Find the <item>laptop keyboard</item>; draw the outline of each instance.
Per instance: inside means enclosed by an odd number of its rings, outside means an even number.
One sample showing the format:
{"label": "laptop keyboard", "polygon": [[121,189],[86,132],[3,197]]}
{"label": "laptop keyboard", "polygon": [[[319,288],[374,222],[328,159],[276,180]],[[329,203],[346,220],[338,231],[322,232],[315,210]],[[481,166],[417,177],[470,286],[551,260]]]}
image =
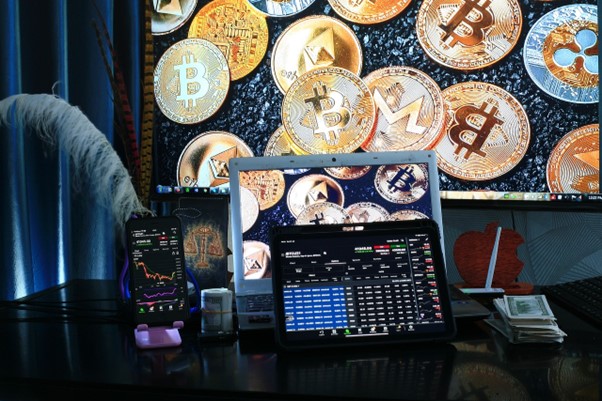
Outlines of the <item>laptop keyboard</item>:
{"label": "laptop keyboard", "polygon": [[246,312],[271,312],[274,310],[273,295],[271,294],[259,294],[255,295],[250,295],[246,296]]}

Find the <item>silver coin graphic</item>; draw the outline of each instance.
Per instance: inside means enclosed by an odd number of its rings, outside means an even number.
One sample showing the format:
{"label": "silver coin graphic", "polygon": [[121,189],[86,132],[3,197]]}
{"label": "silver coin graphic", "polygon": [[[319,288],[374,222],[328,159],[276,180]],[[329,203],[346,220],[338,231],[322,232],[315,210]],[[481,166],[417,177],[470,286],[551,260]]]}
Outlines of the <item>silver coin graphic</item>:
{"label": "silver coin graphic", "polygon": [[288,17],[300,13],[309,7],[316,0],[248,0],[251,5],[261,12],[270,17]]}
{"label": "silver coin graphic", "polygon": [[599,99],[598,50],[597,46],[598,38],[598,22],[597,9],[596,5],[578,4],[559,7],[547,13],[536,22],[528,33],[525,42],[523,53],[524,63],[530,77],[539,88],[551,96],[567,102],[582,104],[597,103]]}

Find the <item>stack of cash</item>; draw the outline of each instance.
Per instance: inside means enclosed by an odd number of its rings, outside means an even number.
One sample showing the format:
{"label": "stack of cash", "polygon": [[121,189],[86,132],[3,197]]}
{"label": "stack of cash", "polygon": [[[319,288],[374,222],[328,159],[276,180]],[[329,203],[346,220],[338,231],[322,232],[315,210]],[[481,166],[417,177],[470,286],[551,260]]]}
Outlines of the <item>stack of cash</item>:
{"label": "stack of cash", "polygon": [[546,299],[545,295],[521,295],[517,296],[506,296],[494,300],[494,304],[502,319],[490,319],[486,322],[488,323],[507,337],[510,342],[515,344],[522,343],[562,343],[566,334],[559,327]]}

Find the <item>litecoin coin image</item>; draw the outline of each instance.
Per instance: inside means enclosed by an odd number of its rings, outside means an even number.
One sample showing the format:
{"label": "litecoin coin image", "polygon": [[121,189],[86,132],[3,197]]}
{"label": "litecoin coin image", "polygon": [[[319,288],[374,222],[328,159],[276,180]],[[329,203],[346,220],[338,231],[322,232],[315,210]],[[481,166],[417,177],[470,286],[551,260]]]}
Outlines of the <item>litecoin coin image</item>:
{"label": "litecoin coin image", "polygon": [[290,17],[303,11],[313,4],[315,0],[247,0],[254,8],[270,17]]}
{"label": "litecoin coin image", "polygon": [[380,1],[368,0],[364,1],[334,0],[328,0],[329,4],[338,15],[349,21],[360,24],[375,24],[390,20],[400,14],[411,2],[411,0],[394,0]]}
{"label": "litecoin coin image", "polygon": [[363,60],[361,45],[353,30],[338,19],[323,15],[316,15],[303,18],[292,23],[279,35],[273,47],[271,59],[271,71],[276,84],[282,93],[286,93],[293,82],[301,75],[313,69],[328,67],[340,67],[348,70],[359,76],[361,71]]}
{"label": "litecoin coin image", "polygon": [[180,0],[171,2],[161,1],[153,1],[152,4],[151,27],[151,33],[154,35],[164,35],[175,31],[184,25],[192,15],[197,5],[197,0]]}
{"label": "litecoin coin image", "polygon": [[172,121],[182,124],[196,124],[212,116],[222,105],[227,95],[230,83],[230,74],[227,60],[219,49],[211,42],[196,38],[189,38],[175,43],[162,55],[154,70],[154,94],[157,105],[163,114]]}
{"label": "litecoin coin image", "polygon": [[416,27],[419,42],[427,55],[435,61],[445,66],[459,70],[471,70],[480,69],[492,65],[507,55],[518,42],[522,27],[522,13],[518,0],[424,0],[421,5],[417,16]]}
{"label": "litecoin coin image", "polygon": [[269,39],[266,17],[257,11],[245,0],[213,0],[200,9],[193,19],[188,32],[188,38],[202,38],[215,44],[224,54],[227,59],[231,74],[231,79],[234,81],[246,76],[260,64],[266,52]]}
{"label": "litecoin coin image", "polygon": [[374,178],[374,185],[381,196],[388,201],[398,204],[408,204],[416,202],[424,196],[428,190],[428,181],[427,179],[428,173],[424,167],[420,165],[408,164],[403,164],[399,165],[387,165],[379,167]]}
{"label": "litecoin coin image", "polygon": [[371,93],[366,84],[356,75],[344,69],[336,67],[328,67],[307,72],[294,82],[284,96],[281,112],[283,125],[294,143],[305,152],[310,154],[331,153],[351,153],[360,147],[363,143],[371,138],[375,119],[375,107]]}
{"label": "litecoin coin image", "polygon": [[499,177],[514,168],[524,157],[530,141],[530,127],[528,118],[523,107],[510,93],[499,87],[488,83],[478,82],[463,82],[442,90],[448,113],[445,134],[435,148],[438,167],[444,172],[454,177],[470,181],[483,181]]}
{"label": "litecoin coin image", "polygon": [[364,80],[370,89],[377,109],[377,117],[374,135],[370,141],[362,145],[362,150],[376,152],[385,151],[422,150],[432,149],[440,139],[444,132],[445,115],[443,97],[440,89],[436,82],[422,71],[410,67],[394,66],[379,69],[367,75]]}
{"label": "litecoin coin image", "polygon": [[591,124],[573,130],[560,139],[552,151],[547,164],[547,181],[550,192],[569,193],[600,193],[599,178],[599,124]]}
{"label": "litecoin coin image", "polygon": [[526,36],[523,54],[526,69],[530,77],[541,90],[553,97],[571,103],[595,103],[599,102],[598,29],[598,20],[597,9],[596,5],[576,4],[559,7],[549,12],[536,22]]}
{"label": "litecoin coin image", "polygon": [[238,157],[250,157],[254,156],[252,151],[247,144],[237,136],[227,132],[221,131],[207,131],[192,139],[186,146],[182,152],[178,161],[177,176],[178,186],[191,187],[212,187],[225,186],[229,185],[229,172],[228,163],[231,158]]}

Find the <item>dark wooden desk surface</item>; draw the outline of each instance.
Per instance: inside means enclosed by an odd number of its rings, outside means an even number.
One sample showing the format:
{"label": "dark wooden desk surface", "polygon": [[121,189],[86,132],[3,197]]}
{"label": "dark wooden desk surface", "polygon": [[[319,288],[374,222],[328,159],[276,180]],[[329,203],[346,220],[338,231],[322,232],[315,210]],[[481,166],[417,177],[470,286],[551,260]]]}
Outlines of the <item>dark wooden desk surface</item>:
{"label": "dark wooden desk surface", "polygon": [[[303,399],[492,400],[600,400],[602,348],[602,332],[552,304],[560,326],[568,335],[564,343],[557,345],[512,345],[481,321],[460,322],[457,338],[448,345],[421,347],[393,347],[285,355],[275,353],[270,331],[259,332],[229,341],[213,342],[199,337],[199,322],[189,321],[181,331],[183,342],[180,347],[150,350],[137,350],[134,341],[133,326],[118,315],[120,307],[116,282],[100,280],[77,280],[60,287],[35,295],[23,310],[0,306],[0,400],[42,400],[65,395],[89,397],[110,396],[168,400],[177,399],[236,400],[240,399],[299,400]],[[57,312],[58,305],[68,306],[69,311],[62,319]]]}

